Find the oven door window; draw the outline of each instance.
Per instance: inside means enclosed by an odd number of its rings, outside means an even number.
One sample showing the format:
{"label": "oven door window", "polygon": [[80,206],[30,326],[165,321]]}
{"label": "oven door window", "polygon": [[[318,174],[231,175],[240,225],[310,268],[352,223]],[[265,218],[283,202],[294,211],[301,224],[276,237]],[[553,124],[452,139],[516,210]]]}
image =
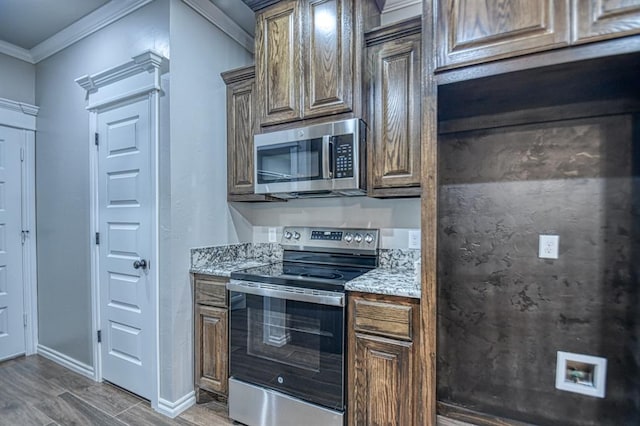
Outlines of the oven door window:
{"label": "oven door window", "polygon": [[344,308],[338,307],[231,292],[231,327],[230,372],[232,377],[254,384],[265,386],[304,400],[338,410],[344,410],[343,391],[343,366]]}
{"label": "oven door window", "polygon": [[269,184],[283,182],[305,181],[322,179],[322,138],[311,139],[257,147],[257,180],[259,184]]}

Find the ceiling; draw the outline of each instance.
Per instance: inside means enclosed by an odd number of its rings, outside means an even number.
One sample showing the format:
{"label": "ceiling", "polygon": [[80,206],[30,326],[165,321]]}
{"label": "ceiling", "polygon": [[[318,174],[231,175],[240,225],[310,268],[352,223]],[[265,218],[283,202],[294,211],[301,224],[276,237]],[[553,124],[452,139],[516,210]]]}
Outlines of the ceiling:
{"label": "ceiling", "polygon": [[24,49],[29,50],[79,19],[85,16],[108,2],[110,0],[0,0],[0,39]]}

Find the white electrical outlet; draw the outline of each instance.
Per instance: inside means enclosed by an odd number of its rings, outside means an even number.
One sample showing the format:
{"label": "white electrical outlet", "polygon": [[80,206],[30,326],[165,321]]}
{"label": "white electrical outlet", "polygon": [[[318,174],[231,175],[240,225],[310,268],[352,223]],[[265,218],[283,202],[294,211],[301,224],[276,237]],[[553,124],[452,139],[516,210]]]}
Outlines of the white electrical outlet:
{"label": "white electrical outlet", "polygon": [[420,230],[410,230],[408,233],[408,248],[411,249],[420,249],[421,247],[420,234]]}
{"label": "white electrical outlet", "polygon": [[271,226],[268,230],[268,240],[270,243],[277,242],[277,233],[276,228],[272,227]]}
{"label": "white electrical outlet", "polygon": [[539,258],[552,259],[558,259],[559,251],[559,235],[539,235]]}

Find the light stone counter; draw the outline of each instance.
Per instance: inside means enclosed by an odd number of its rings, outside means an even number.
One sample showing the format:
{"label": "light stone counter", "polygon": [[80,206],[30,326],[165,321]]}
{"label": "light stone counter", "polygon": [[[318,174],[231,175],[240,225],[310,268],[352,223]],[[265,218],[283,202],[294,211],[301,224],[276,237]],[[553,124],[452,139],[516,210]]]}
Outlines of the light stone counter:
{"label": "light stone counter", "polygon": [[[420,256],[420,250],[386,249],[381,249],[379,253],[379,267],[345,284],[345,290],[415,298],[420,298],[421,291],[419,277],[415,272],[414,265]],[[190,272],[215,276],[229,277],[231,272],[243,269],[271,264],[282,260],[282,247],[278,244],[256,244],[244,243],[239,244],[220,246],[197,248],[191,250],[191,265]]]}
{"label": "light stone counter", "polygon": [[345,289],[349,291],[354,291],[396,296],[401,296],[413,298],[420,298],[421,294],[420,283],[413,269],[401,269],[377,268],[346,283]]}
{"label": "light stone counter", "polygon": [[268,263],[251,259],[239,259],[241,260],[219,262],[203,267],[192,267],[189,272],[222,277],[230,277],[231,272],[237,271],[243,269],[266,265]]}

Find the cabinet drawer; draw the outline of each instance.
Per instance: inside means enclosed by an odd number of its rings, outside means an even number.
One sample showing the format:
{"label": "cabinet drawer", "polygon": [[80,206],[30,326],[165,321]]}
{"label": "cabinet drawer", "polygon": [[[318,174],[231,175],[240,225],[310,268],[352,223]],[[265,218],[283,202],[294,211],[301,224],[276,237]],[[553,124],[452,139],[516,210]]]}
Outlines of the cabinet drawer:
{"label": "cabinet drawer", "polygon": [[354,308],[354,329],[359,332],[371,333],[403,340],[412,340],[413,336],[412,323],[412,306],[394,304],[364,300],[355,300]]}
{"label": "cabinet drawer", "polygon": [[194,279],[195,281],[195,303],[205,305],[223,307],[227,307],[227,295],[226,284],[227,280],[196,276]]}

